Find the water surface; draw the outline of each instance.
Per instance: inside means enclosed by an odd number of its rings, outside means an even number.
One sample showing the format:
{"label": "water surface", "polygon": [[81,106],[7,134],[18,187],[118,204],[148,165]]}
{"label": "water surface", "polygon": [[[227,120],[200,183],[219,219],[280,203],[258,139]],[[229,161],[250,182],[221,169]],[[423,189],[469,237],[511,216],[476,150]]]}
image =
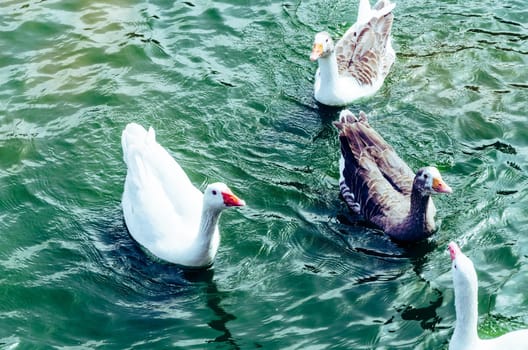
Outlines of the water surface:
{"label": "water surface", "polygon": [[[395,245],[385,236],[356,222],[338,196],[338,139],[333,123],[340,111],[316,105],[311,92],[316,65],[307,59],[315,32],[325,29],[338,37],[354,22],[357,4],[346,0],[274,1],[7,1],[0,4],[0,342],[4,348],[31,349],[156,349],[161,348],[202,349],[446,349],[455,319],[447,242],[455,239],[475,263],[480,281],[480,334],[485,337],[528,326],[528,247],[528,131],[526,113],[528,70],[528,11],[524,1],[397,1],[392,38],[398,59],[384,85],[374,97],[349,105],[352,111],[366,110],[372,124],[413,168],[436,164],[455,193],[436,199],[440,229],[427,243],[408,249]],[[225,212],[221,220],[222,240],[214,270],[191,274],[148,257],[131,239],[124,226],[120,202],[125,173],[120,146],[121,130],[131,121],[156,128],[159,143],[167,147],[200,189],[210,182],[224,181],[249,204],[244,209]]]}

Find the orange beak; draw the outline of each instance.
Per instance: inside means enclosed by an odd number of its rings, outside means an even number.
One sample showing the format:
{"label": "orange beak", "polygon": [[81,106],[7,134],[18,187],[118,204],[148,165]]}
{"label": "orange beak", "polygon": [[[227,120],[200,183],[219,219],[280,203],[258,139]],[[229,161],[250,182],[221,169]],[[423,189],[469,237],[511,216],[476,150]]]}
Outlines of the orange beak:
{"label": "orange beak", "polygon": [[223,200],[225,205],[230,207],[233,206],[245,206],[246,204],[244,200],[242,200],[232,193],[230,192],[222,192],[222,194]]}
{"label": "orange beak", "polygon": [[452,190],[450,186],[448,185],[440,178],[435,177],[433,180],[432,188],[435,192],[440,193],[452,193]]}
{"label": "orange beak", "polygon": [[311,62],[312,61],[315,61],[320,58],[323,53],[323,45],[320,43],[314,43],[310,57]]}

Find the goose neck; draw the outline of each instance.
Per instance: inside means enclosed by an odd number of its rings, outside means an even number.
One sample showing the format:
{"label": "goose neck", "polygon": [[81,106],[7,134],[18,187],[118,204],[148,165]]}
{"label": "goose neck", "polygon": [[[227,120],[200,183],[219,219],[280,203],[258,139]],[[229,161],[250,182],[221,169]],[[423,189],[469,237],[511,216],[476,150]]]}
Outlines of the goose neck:
{"label": "goose neck", "polygon": [[198,234],[202,242],[211,242],[211,239],[215,232],[216,228],[221,212],[222,211],[209,207],[204,203],[202,210],[201,219],[199,228],[199,232]]}
{"label": "goose neck", "polygon": [[463,344],[469,347],[475,345],[479,340],[477,332],[478,316],[478,298],[477,285],[471,286],[462,286],[457,289],[455,285],[455,301],[456,319],[455,330],[453,335],[452,342],[456,344]]}
{"label": "goose neck", "polygon": [[327,56],[319,58],[319,65],[321,82],[325,85],[330,84],[335,84],[339,76],[337,62],[336,58],[335,51],[331,51]]}
{"label": "goose neck", "polygon": [[426,227],[427,220],[426,216],[430,198],[430,195],[423,195],[418,191],[413,189],[411,195],[411,199],[409,215],[412,226],[418,231],[425,232],[427,228]]}

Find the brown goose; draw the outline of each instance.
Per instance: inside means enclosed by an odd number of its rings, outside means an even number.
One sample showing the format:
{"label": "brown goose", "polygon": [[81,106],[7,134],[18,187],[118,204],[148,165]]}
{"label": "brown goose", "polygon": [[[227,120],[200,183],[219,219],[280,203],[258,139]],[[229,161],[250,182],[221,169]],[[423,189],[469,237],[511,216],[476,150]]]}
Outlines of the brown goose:
{"label": "brown goose", "polygon": [[398,156],[394,150],[369,124],[365,112],[360,112],[359,119],[348,110],[343,110],[340,115],[340,120],[335,124],[340,131],[339,135],[342,155],[340,161],[340,190],[348,206],[355,212],[363,215],[365,219],[377,226],[394,239],[400,241],[417,241],[429,236],[435,229],[434,217],[436,210],[430,195],[438,193],[451,193],[452,189],[443,181],[438,170],[434,167],[426,167],[419,169],[415,175],[407,164]]}

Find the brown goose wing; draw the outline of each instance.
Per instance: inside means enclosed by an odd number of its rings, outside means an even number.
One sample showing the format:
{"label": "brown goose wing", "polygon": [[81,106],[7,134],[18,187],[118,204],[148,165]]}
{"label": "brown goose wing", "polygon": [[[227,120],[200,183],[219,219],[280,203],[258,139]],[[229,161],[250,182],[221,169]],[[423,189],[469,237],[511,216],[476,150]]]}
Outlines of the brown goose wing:
{"label": "brown goose wing", "polygon": [[377,132],[369,126],[365,114],[361,112],[359,120],[348,111],[342,113],[341,120],[336,125],[340,130],[341,151],[345,162],[343,172],[344,181],[354,195],[361,207],[361,211],[365,218],[384,229],[391,224],[387,219],[398,221],[405,216],[409,208],[409,196],[412,186],[412,182],[414,175],[410,169],[396,154]]}
{"label": "brown goose wing", "polygon": [[396,190],[406,195],[410,195],[415,174],[409,166],[400,158],[391,145],[388,144],[368,123],[368,117],[362,110],[359,114],[359,122],[354,124],[352,137],[361,141],[358,145],[362,151],[362,157],[371,159],[376,164],[377,168],[386,179],[392,186]]}
{"label": "brown goose wing", "polygon": [[409,209],[409,197],[402,193],[395,190],[391,183],[384,177],[375,163],[366,156],[360,162],[360,170],[356,172],[357,179],[355,183],[361,183],[362,187],[356,187],[354,192],[360,203],[362,212],[366,219],[386,231],[390,227],[402,221]]}
{"label": "brown goose wing", "polygon": [[[376,150],[368,153],[375,162],[377,168],[383,175],[387,181],[391,183],[392,187],[403,195],[407,196],[411,195],[415,173],[398,155],[394,150],[375,130],[366,124],[357,126],[361,131],[361,135],[363,142]],[[436,209],[432,200],[430,200],[427,214],[428,226],[434,227],[434,220]],[[366,120],[369,118],[361,111],[359,120]]]}
{"label": "brown goose wing", "polygon": [[366,23],[362,24],[358,23],[354,24],[336,44],[335,49],[338,66],[339,74],[345,76],[350,76],[354,78],[362,85],[370,85],[379,78],[380,75],[386,74],[392,63],[388,64],[384,60],[386,53],[387,42],[390,38],[390,34],[393,20],[393,12],[389,12],[381,17],[373,17]]}

